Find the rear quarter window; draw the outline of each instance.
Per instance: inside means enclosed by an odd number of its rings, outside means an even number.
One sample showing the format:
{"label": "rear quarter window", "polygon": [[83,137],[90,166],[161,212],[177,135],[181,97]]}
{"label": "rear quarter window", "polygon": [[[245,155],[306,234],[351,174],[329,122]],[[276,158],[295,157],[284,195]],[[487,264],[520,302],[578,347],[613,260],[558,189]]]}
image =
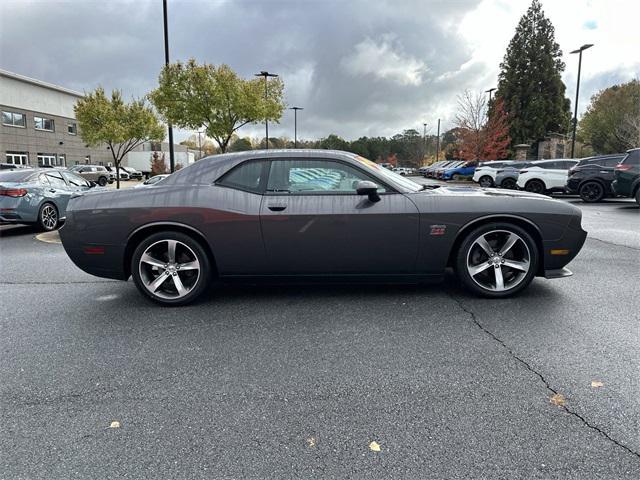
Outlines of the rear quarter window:
{"label": "rear quarter window", "polygon": [[633,165],[637,166],[640,165],[640,150],[636,150],[629,152],[629,154],[624,158],[625,159],[621,162],[627,165]]}

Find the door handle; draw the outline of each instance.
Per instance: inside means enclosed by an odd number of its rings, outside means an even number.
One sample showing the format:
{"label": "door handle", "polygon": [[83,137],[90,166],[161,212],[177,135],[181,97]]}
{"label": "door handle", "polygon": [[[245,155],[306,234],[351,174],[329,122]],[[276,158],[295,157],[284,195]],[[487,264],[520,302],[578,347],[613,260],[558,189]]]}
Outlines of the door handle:
{"label": "door handle", "polygon": [[50,193],[55,193],[56,191],[57,190],[52,188],[50,189],[49,190]]}
{"label": "door handle", "polygon": [[286,209],[286,205],[269,205],[268,208],[270,210],[276,212],[282,211]]}

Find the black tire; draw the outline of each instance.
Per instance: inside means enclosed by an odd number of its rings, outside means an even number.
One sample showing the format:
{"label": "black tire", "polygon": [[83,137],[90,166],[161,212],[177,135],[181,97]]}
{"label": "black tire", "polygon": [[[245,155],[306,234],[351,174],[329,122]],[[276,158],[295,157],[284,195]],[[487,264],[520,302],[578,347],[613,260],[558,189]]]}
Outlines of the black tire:
{"label": "black tire", "polygon": [[461,180],[461,176],[457,174],[455,174],[452,176],[452,180],[455,181],[459,181]]}
{"label": "black tire", "polygon": [[[527,231],[516,225],[504,222],[497,222],[479,226],[467,234],[457,250],[455,260],[455,271],[458,278],[464,286],[474,294],[490,298],[504,298],[518,293],[528,286],[535,276],[538,269],[539,253],[536,243]],[[521,273],[506,266],[500,266],[500,271],[504,273],[504,278],[508,281],[511,276],[514,282],[513,287],[498,291],[484,287],[472,277],[469,271],[468,263],[471,256],[476,255],[478,247],[474,243],[481,237],[488,234],[489,239],[495,232],[504,232],[496,235],[505,235],[510,232],[517,235],[526,247],[519,243],[515,244],[505,255],[505,260],[510,260],[509,255],[516,257],[517,250],[527,254],[528,258],[528,271]],[[493,267],[489,267],[486,271],[480,274],[488,276],[495,275]],[[489,245],[498,249],[501,245]],[[484,264],[481,259],[480,264]]]}
{"label": "black tire", "polygon": [[492,178],[489,176],[484,175],[480,178],[478,182],[481,187],[485,188],[489,188],[494,186],[494,182]]}
{"label": "black tire", "polygon": [[107,183],[108,181],[106,177],[102,176],[100,178],[99,176],[98,182],[97,180],[98,185],[104,187]]}
{"label": "black tire", "polygon": [[636,189],[635,195],[635,199],[636,203],[640,206],[640,187]]}
{"label": "black tire", "polygon": [[501,188],[514,190],[517,189],[517,183],[515,179],[511,178],[505,178],[502,182],[500,186]]}
{"label": "black tire", "polygon": [[44,202],[41,206],[38,213],[38,225],[41,230],[46,232],[55,230],[58,226],[60,222],[59,217],[59,213],[57,208],[54,204],[49,202]]}
{"label": "black tire", "polygon": [[586,203],[593,203],[600,202],[605,196],[605,189],[603,185],[599,182],[595,181],[587,181],[580,186],[579,191],[580,198]]}
{"label": "black tire", "polygon": [[[209,258],[203,246],[191,236],[180,232],[167,231],[153,234],[146,238],[136,247],[131,260],[131,270],[133,281],[140,292],[154,301],[165,306],[176,306],[185,305],[194,301],[208,288],[211,282],[212,270]],[[195,257],[199,265],[197,277],[193,275],[194,270],[169,273],[162,266],[152,267],[146,263],[141,261],[143,255],[149,248],[153,249],[157,245],[162,246],[163,242],[176,241],[183,244],[180,249],[176,248],[175,263],[180,263],[180,255],[186,255],[186,261],[192,262],[191,257]],[[159,295],[179,295],[176,282],[163,282],[153,294],[147,286],[151,280],[156,280],[166,274],[166,279],[172,279],[172,275],[177,275],[184,287],[190,290],[183,296],[168,298]],[[171,265],[166,257],[155,256],[162,262],[166,262],[165,266]],[[157,276],[149,278],[143,279],[147,274]],[[184,275],[192,275],[185,279]],[[176,292],[171,292],[172,288]]]}
{"label": "black tire", "polygon": [[525,186],[526,191],[531,193],[544,194],[546,190],[546,186],[545,185],[541,180],[540,180],[535,179],[528,181]]}

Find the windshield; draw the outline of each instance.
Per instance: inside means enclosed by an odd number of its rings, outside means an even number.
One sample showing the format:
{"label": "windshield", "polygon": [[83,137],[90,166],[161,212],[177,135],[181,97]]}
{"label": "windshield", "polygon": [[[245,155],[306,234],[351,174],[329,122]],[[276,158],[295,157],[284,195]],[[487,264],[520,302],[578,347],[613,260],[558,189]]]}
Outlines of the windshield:
{"label": "windshield", "polygon": [[361,156],[357,156],[356,159],[358,161],[369,170],[374,171],[377,175],[403,187],[413,192],[422,190],[423,186],[379,165]]}

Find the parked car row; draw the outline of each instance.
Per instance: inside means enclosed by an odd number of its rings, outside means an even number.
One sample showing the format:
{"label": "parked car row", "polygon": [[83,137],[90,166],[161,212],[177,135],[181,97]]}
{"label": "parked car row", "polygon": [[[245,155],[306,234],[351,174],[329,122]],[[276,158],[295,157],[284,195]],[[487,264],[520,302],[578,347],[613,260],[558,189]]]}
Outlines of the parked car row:
{"label": "parked car row", "polygon": [[478,167],[478,161],[463,161],[455,160],[453,161],[439,161],[429,166],[420,168],[418,172],[426,178],[435,178],[445,180],[461,180],[465,178],[471,178]]}
{"label": "parked car row", "polygon": [[[104,166],[81,165],[70,169],[58,168],[25,168],[3,169],[0,173],[0,223],[27,224],[34,224],[44,231],[50,231],[55,229],[59,226],[60,222],[65,220],[67,204],[72,196],[83,192],[98,185],[103,188],[107,183],[113,183],[115,176]],[[157,175],[140,184],[135,187],[148,187],[161,181],[169,175]],[[133,172],[126,171],[128,180]]]}
{"label": "parked car row", "polygon": [[510,189],[519,189],[534,193],[545,194],[555,192],[563,192],[579,195],[583,201],[590,203],[600,201],[607,197],[616,196],[634,197],[640,205],[640,149],[633,149],[624,154],[601,155],[582,159],[556,159],[533,161],[503,161],[489,162],[477,168],[472,179],[483,187],[494,187]]}

